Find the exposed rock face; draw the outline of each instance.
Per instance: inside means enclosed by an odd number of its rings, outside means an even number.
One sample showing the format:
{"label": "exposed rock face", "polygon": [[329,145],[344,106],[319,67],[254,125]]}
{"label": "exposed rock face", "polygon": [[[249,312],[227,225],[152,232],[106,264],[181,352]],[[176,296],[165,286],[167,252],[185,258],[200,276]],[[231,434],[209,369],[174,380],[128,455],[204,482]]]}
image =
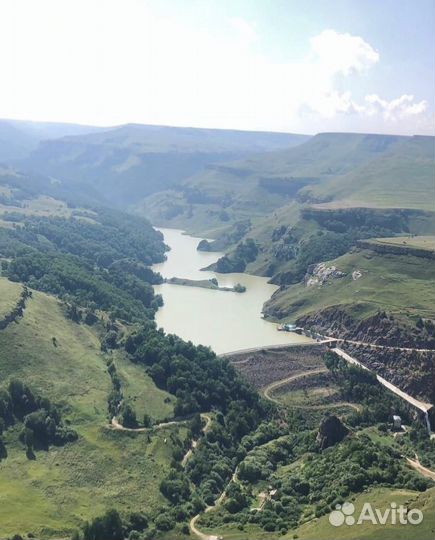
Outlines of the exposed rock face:
{"label": "exposed rock face", "polygon": [[308,266],[307,272],[304,279],[305,285],[308,287],[318,284],[322,285],[331,279],[343,278],[346,274],[338,269],[334,266],[327,266],[325,262]]}
{"label": "exposed rock face", "polygon": [[422,328],[414,327],[403,324],[391,315],[381,312],[361,320],[356,320],[339,306],[332,306],[320,311],[300,317],[295,321],[298,326],[305,327],[324,335],[367,343],[397,347],[422,348],[435,349],[435,326],[430,322]]}
{"label": "exposed rock face", "polygon": [[399,244],[395,245],[382,244],[369,241],[360,240],[356,242],[358,246],[364,249],[369,249],[378,253],[383,254],[408,255],[430,259],[435,259],[435,251],[430,250],[428,249],[418,248],[410,246],[405,243],[402,245]]}
{"label": "exposed rock face", "polygon": [[366,346],[344,343],[340,346],[352,356],[356,358],[366,366],[411,395],[426,402],[435,403],[435,352],[423,351],[414,351],[391,349],[377,349]]}
{"label": "exposed rock face", "polygon": [[334,415],[323,418],[320,425],[318,434],[316,439],[320,446],[322,450],[336,444],[344,439],[348,433],[349,430],[345,427],[338,417]]}
{"label": "exposed rock face", "polygon": [[[357,344],[345,341],[341,346],[365,365],[411,395],[426,401],[435,402],[435,326],[432,321],[426,321],[413,327],[384,312],[380,312],[363,320],[357,320],[343,310],[336,306],[301,317],[295,321],[298,326],[309,328],[313,331],[324,335],[357,342]],[[427,351],[410,351],[405,348],[432,349]],[[370,348],[367,344],[386,346],[389,348]]]}

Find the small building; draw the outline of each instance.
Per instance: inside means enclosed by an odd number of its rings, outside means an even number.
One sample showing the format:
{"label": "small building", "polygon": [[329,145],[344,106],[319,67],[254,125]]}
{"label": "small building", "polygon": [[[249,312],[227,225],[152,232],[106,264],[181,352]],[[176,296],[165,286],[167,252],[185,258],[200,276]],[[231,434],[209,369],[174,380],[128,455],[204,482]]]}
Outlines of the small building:
{"label": "small building", "polygon": [[269,491],[269,498],[271,499],[275,499],[277,496],[277,489],[273,489]]}
{"label": "small building", "polygon": [[396,429],[401,429],[402,422],[401,417],[397,415],[393,415],[393,428]]}

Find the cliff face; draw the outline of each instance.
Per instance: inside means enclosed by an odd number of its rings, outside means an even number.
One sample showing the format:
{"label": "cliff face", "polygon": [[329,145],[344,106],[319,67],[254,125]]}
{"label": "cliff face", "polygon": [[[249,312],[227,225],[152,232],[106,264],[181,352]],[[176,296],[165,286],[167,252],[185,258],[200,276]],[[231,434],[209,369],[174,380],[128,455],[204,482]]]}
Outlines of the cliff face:
{"label": "cliff face", "polygon": [[360,321],[356,320],[339,307],[333,306],[317,312],[300,317],[296,322],[298,326],[305,327],[328,336],[374,344],[395,347],[435,349],[435,328],[432,322],[428,321],[418,326],[413,327],[402,324],[391,315],[381,312]]}
{"label": "cliff face", "polygon": [[426,402],[435,403],[435,352],[406,351],[402,351],[394,349],[375,349],[368,347],[346,343],[339,346],[356,358],[367,367],[380,375],[390,382],[409,394]]}
{"label": "cliff face", "polygon": [[357,246],[363,249],[369,249],[377,253],[382,254],[407,255],[434,260],[435,260],[435,251],[409,246],[397,244],[397,245],[377,243],[372,241],[360,240],[357,242]]}
{"label": "cliff face", "polygon": [[[382,312],[361,321],[356,321],[343,310],[337,307],[331,307],[313,314],[302,317],[297,320],[297,324],[327,336],[336,337],[344,340],[341,347],[369,368],[406,392],[415,397],[435,404],[435,327],[431,321],[419,321],[416,326],[405,325],[392,316]],[[386,346],[389,348],[371,348],[369,344]],[[408,350],[402,350],[407,349],[433,349],[428,351]],[[361,342],[360,344],[350,343],[346,340]]]}

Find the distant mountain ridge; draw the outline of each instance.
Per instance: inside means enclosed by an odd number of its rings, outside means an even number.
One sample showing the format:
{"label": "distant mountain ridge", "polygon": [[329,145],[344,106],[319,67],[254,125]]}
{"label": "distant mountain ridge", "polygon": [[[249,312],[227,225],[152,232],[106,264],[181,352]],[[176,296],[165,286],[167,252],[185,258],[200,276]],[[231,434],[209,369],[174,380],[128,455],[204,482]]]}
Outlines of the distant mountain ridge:
{"label": "distant mountain ridge", "polygon": [[327,207],[355,207],[406,208],[431,210],[435,198],[434,175],[434,137],[418,137],[341,133],[322,133],[295,147],[256,155],[242,160],[211,166],[183,182],[174,190],[155,193],[137,205],[138,211],[147,215],[155,224],[185,228],[189,231],[219,236],[220,232],[237,221],[249,219],[269,219],[272,212],[277,212],[289,205],[289,218],[302,205],[323,205]]}
{"label": "distant mountain ridge", "polygon": [[78,180],[90,183],[99,191],[107,204],[124,208],[137,202],[147,195],[173,186],[206,168],[213,163],[244,158],[254,154],[290,147],[306,141],[310,136],[281,133],[254,132],[129,124],[106,130],[43,141],[19,164],[22,168],[51,176],[71,184]]}
{"label": "distant mountain ridge", "polygon": [[82,135],[86,133],[94,132],[105,128],[75,124],[47,122],[37,122],[21,120],[5,119],[0,119],[0,162],[8,163],[27,157],[29,153],[36,149],[40,141],[47,139],[53,139],[71,135]]}

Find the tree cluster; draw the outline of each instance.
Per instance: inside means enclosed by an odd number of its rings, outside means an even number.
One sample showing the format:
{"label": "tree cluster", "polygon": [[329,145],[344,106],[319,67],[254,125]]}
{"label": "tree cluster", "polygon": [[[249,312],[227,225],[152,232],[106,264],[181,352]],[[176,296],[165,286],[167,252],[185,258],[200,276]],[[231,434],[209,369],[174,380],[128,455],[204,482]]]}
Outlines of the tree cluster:
{"label": "tree cluster", "polygon": [[[51,445],[61,446],[69,442],[74,442],[77,438],[77,433],[62,422],[60,410],[46,398],[37,395],[25,384],[21,380],[12,379],[6,389],[0,389],[0,433],[18,422],[23,423],[23,428],[20,434],[20,439],[24,444],[29,457],[33,456],[33,451],[39,449],[46,449]],[[0,454],[6,452],[4,444],[0,444]]]}

